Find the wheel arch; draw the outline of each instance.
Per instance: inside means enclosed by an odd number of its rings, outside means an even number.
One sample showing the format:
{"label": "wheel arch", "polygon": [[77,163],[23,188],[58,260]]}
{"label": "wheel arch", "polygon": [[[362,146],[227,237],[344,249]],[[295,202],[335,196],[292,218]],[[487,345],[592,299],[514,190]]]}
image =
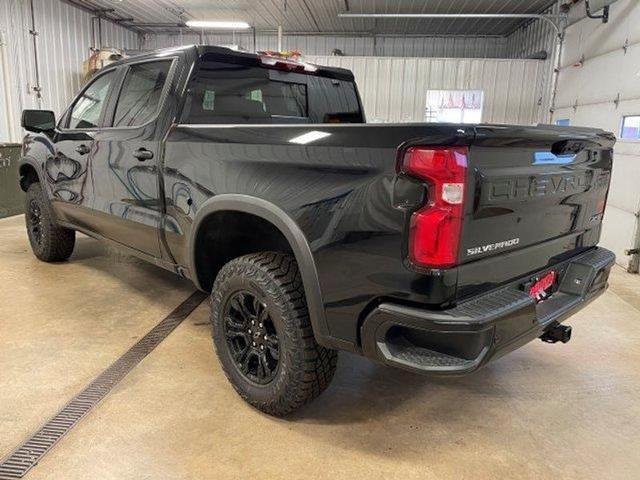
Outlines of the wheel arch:
{"label": "wheel arch", "polygon": [[28,188],[32,183],[41,182],[40,173],[36,163],[26,159],[23,159],[19,168],[19,184],[21,189],[26,192]]}
{"label": "wheel arch", "polygon": [[198,274],[197,257],[197,243],[200,230],[207,218],[214,214],[222,212],[238,212],[253,215],[262,219],[274,226],[286,239],[297,262],[301,275],[313,330],[317,342],[327,347],[336,348],[329,333],[326,318],[318,274],[311,249],[305,235],[297,224],[287,213],[277,206],[265,200],[246,195],[236,194],[222,194],[208,199],[198,210],[195,216],[189,239],[189,270],[191,278],[198,289],[205,291]]}

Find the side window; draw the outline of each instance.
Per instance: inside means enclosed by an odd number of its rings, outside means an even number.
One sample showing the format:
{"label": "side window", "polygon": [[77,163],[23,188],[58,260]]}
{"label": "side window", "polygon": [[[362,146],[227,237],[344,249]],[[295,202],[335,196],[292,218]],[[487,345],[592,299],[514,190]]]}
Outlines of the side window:
{"label": "side window", "polygon": [[353,82],[322,77],[310,76],[308,84],[311,91],[309,111],[311,112],[310,117],[313,123],[359,123],[363,121],[363,115],[359,104],[355,86]]}
{"label": "side window", "polygon": [[157,61],[131,65],[125,77],[116,108],[113,125],[114,127],[123,126],[138,126],[150,121],[156,115],[159,105],[163,88],[166,82],[171,64],[170,60]]}
{"label": "side window", "polygon": [[115,77],[115,71],[111,71],[102,75],[96,79],[88,86],[77,100],[73,106],[69,116],[68,127],[72,129],[79,128],[94,128],[99,127],[99,121],[106,102],[106,99],[111,83]]}

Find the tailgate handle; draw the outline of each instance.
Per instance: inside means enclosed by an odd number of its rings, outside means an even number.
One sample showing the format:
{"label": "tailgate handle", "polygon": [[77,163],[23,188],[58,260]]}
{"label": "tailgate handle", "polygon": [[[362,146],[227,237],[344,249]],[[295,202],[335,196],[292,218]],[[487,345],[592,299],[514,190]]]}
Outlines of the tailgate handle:
{"label": "tailgate handle", "polygon": [[555,155],[576,154],[585,149],[590,143],[590,142],[575,140],[566,140],[562,141],[556,142],[552,145],[551,152]]}

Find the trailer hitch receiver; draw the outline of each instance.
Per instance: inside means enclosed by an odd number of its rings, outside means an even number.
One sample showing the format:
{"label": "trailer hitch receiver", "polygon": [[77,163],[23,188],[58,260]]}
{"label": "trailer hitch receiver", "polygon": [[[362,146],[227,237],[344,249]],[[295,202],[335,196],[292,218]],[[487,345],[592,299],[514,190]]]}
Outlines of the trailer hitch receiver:
{"label": "trailer hitch receiver", "polygon": [[562,325],[558,323],[554,323],[545,331],[543,335],[539,337],[543,342],[550,343],[554,343],[558,342],[567,343],[571,338],[572,328],[569,326]]}

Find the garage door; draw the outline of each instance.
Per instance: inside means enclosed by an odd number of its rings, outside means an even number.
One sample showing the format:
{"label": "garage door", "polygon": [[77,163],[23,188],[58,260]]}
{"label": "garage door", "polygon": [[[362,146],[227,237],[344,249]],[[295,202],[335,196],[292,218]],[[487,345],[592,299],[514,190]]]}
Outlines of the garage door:
{"label": "garage door", "polygon": [[[640,119],[632,118],[640,115],[640,31],[637,27],[640,23],[640,2],[630,0],[616,2],[611,8],[610,22],[606,25],[596,20],[585,19],[569,27],[567,33],[554,116],[556,122],[579,126],[599,127],[615,133],[619,137],[615,150],[612,180],[601,243],[616,253],[618,263],[631,271],[638,272],[638,255],[628,256],[624,251],[638,247],[638,217],[640,210],[640,130],[634,127]],[[625,117],[627,125],[623,128]]]}

